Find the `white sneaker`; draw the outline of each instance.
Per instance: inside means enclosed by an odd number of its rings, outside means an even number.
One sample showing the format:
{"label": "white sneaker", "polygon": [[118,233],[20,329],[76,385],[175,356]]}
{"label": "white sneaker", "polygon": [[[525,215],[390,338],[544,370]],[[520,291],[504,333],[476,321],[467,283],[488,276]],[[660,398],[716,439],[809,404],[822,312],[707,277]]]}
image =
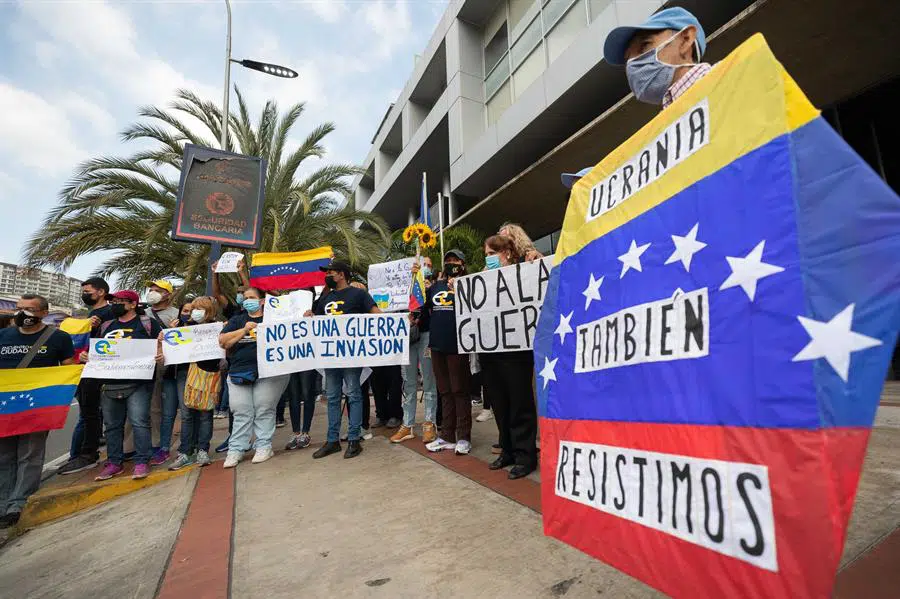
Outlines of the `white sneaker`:
{"label": "white sneaker", "polygon": [[484,422],[494,418],[492,411],[492,409],[484,409],[476,416],[475,420],[478,422]]}
{"label": "white sneaker", "polygon": [[440,438],[439,438],[434,441],[426,445],[426,450],[433,452],[439,452],[445,450],[451,450],[455,448],[457,444],[448,442]]}
{"label": "white sneaker", "polygon": [[206,466],[211,464],[211,460],[207,451],[202,450],[198,450],[196,458],[196,462],[200,467]]}
{"label": "white sneaker", "polygon": [[271,459],[274,455],[273,449],[270,447],[263,448],[257,449],[252,460],[252,464],[261,463]]}
{"label": "white sneaker", "polygon": [[455,445],[455,453],[458,455],[468,455],[471,450],[471,442],[464,440],[459,440]]}
{"label": "white sneaker", "polygon": [[234,468],[241,460],[243,456],[243,452],[229,452],[224,463],[223,468]]}
{"label": "white sneaker", "polygon": [[360,439],[363,440],[370,440],[373,438],[373,434],[368,430],[370,429],[361,429],[360,434]]}

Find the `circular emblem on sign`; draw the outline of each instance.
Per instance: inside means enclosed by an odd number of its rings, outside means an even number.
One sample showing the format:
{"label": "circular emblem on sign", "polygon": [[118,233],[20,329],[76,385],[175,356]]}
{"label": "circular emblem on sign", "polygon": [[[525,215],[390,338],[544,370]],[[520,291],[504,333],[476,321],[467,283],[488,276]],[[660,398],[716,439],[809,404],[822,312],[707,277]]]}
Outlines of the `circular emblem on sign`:
{"label": "circular emblem on sign", "polygon": [[205,203],[207,209],[210,213],[224,216],[230,214],[234,209],[234,201],[229,194],[222,192],[213,192],[207,196]]}

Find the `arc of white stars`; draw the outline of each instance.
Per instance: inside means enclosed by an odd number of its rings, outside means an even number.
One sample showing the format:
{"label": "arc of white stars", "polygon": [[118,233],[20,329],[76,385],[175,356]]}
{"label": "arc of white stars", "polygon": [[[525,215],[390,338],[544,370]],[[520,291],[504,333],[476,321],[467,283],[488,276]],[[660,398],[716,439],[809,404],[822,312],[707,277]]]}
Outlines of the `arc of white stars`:
{"label": "arc of white stars", "polygon": [[856,332],[851,329],[855,304],[850,304],[828,321],[823,322],[800,316],[798,318],[801,324],[810,336],[810,342],[793,358],[793,362],[813,360],[824,358],[846,384],[848,379],[851,354],[863,350],[882,345],[880,340]]}
{"label": "arc of white stars", "polygon": [[632,269],[642,272],[642,266],[640,260],[640,258],[645,251],[650,247],[651,243],[647,243],[643,245],[638,246],[635,240],[632,240],[629,250],[617,258],[623,263],[620,279],[624,277],[627,272]]}
{"label": "arc of white stars", "polygon": [[550,380],[555,381],[557,380],[554,369],[558,361],[558,357],[551,360],[545,357],[545,364],[539,375],[543,380],[543,387],[545,390]]}
{"label": "arc of white stars", "polygon": [[567,316],[560,315],[560,319],[559,324],[553,334],[559,335],[561,344],[564,344],[566,335],[574,332],[570,324],[571,319],[575,311],[571,311]]}
{"label": "arc of white stars", "polygon": [[603,282],[605,276],[601,276],[599,279],[595,279],[593,273],[591,273],[588,285],[582,293],[586,297],[584,309],[588,309],[592,301],[597,301],[601,300],[599,289]]}
{"label": "arc of white stars", "polygon": [[675,250],[664,263],[667,265],[679,261],[681,262],[687,272],[690,272],[690,268],[693,256],[698,252],[707,246],[707,244],[697,240],[697,236],[699,223],[696,223],[690,231],[685,236],[671,235],[672,240],[675,246]]}
{"label": "arc of white stars", "polygon": [[767,263],[762,261],[762,256],[766,240],[762,240],[746,257],[726,257],[732,272],[721,285],[719,291],[738,286],[744,290],[750,301],[754,301],[758,280],[782,272],[784,268],[776,265]]}

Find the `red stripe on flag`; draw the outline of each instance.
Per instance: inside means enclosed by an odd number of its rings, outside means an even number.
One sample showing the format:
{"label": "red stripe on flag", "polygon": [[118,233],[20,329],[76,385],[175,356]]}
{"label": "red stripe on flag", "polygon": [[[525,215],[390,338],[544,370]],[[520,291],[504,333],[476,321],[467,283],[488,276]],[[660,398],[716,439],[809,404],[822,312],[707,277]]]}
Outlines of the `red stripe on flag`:
{"label": "red stripe on flag", "polygon": [[61,429],[65,425],[70,405],[37,408],[12,414],[0,415],[0,438],[50,430]]}
{"label": "red stripe on flag", "polygon": [[290,289],[301,289],[325,285],[325,273],[320,271],[316,272],[260,277],[250,279],[251,286],[256,287],[265,291],[271,290]]}
{"label": "red stripe on flag", "polygon": [[[572,421],[541,418],[541,467],[544,532],[571,545],[672,596],[720,598],[734,595],[779,598],[829,597],[834,581],[870,430],[861,428],[811,430],[750,428],[593,421]],[[773,572],[663,532],[556,494],[560,441],[573,441],[701,458],[763,465],[767,467],[773,507],[778,572]],[[699,501],[692,525],[703,528],[703,489],[694,489],[694,500]],[[610,502],[621,495],[615,471],[610,469],[612,480]],[[588,458],[581,456],[580,476],[589,476]],[[741,502],[736,492],[725,501]]]}

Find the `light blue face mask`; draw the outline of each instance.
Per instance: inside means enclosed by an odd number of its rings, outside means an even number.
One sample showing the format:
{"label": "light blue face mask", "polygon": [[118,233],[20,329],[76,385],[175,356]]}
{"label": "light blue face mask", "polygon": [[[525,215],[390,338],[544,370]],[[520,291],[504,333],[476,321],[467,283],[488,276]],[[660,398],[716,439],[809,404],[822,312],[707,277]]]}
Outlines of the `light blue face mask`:
{"label": "light blue face mask", "polygon": [[501,267],[501,263],[499,255],[490,255],[485,257],[485,262],[487,269],[497,269]]}
{"label": "light blue face mask", "polygon": [[243,293],[239,292],[235,295],[235,300],[238,306],[242,305],[244,300]]}
{"label": "light blue face mask", "polygon": [[243,300],[243,308],[249,313],[253,313],[259,311],[261,307],[261,303],[260,300],[253,298]]}
{"label": "light blue face mask", "polygon": [[692,66],[692,63],[673,65],[659,61],[658,52],[679,36],[681,30],[660,45],[626,62],[626,74],[629,85],[638,101],[661,106],[665,94],[671,85],[677,68],[684,66]]}
{"label": "light blue face mask", "polygon": [[424,266],[422,269],[423,276],[427,278],[431,277],[433,273],[432,268],[428,267],[429,266]]}

